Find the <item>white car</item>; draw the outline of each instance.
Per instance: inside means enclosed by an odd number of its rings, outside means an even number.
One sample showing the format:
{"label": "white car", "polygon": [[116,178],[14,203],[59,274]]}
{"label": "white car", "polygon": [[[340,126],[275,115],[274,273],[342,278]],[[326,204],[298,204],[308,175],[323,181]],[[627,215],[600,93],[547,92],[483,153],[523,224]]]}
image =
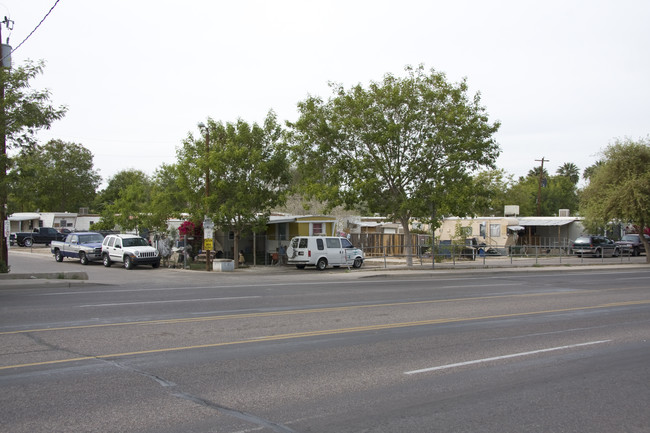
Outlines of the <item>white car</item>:
{"label": "white car", "polygon": [[363,265],[364,255],[363,251],[353,246],[347,238],[341,237],[309,236],[293,237],[287,250],[288,264],[296,265],[297,269],[303,269],[307,266],[315,266],[319,270],[323,270],[330,266],[338,267],[341,266],[351,266],[355,268],[359,268]]}
{"label": "white car", "polygon": [[131,269],[136,266],[142,264],[150,265],[154,268],[159,268],[161,258],[157,249],[150,246],[146,240],[140,236],[129,234],[113,234],[106,236],[102,244],[102,259],[104,266],[109,267],[115,262],[123,263],[125,269]]}

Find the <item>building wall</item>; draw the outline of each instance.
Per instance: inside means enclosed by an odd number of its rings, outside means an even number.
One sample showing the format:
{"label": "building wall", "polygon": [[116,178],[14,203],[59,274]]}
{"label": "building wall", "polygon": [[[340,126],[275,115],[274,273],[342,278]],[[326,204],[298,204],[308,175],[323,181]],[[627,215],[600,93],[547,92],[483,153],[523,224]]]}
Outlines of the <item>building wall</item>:
{"label": "building wall", "polygon": [[489,217],[463,218],[454,217],[450,218],[446,218],[442,223],[441,227],[436,230],[436,237],[445,241],[457,239],[456,230],[458,224],[465,229],[465,238],[476,238],[479,243],[484,243],[489,246],[505,246],[514,244],[516,240],[516,235],[507,229],[508,226],[515,226],[519,224],[517,218],[499,217]]}

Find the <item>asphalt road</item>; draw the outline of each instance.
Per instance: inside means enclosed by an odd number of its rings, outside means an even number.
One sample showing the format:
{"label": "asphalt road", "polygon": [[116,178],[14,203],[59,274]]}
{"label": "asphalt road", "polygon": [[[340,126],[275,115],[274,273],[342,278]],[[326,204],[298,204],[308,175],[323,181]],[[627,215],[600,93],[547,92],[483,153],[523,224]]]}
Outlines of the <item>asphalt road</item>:
{"label": "asphalt road", "polygon": [[606,432],[650,432],[650,268],[625,267],[478,272],[402,273],[349,272],[345,270],[292,272],[271,269],[231,274],[199,273],[138,268],[133,271],[64,262],[24,255],[13,259],[12,267],[88,269],[92,279],[66,287],[56,284],[0,285],[0,431],[7,432]]}

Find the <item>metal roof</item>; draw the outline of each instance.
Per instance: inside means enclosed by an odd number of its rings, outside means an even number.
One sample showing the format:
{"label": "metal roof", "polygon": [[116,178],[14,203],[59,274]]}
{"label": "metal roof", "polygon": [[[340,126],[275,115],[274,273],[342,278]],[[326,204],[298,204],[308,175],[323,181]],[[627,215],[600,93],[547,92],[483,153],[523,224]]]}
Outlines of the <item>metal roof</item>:
{"label": "metal roof", "polygon": [[566,225],[572,223],[579,219],[576,217],[522,217],[518,219],[521,226],[559,226]]}

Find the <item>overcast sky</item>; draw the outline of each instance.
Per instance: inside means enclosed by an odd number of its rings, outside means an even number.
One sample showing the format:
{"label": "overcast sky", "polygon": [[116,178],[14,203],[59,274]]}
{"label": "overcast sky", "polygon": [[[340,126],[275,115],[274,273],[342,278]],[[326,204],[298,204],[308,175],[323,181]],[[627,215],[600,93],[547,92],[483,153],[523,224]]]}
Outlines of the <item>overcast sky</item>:
{"label": "overcast sky", "polygon": [[[413,0],[279,1],[118,0],[103,2],[84,0],[61,0],[48,17],[12,56],[14,66],[28,59],[46,61],[45,73],[33,82],[33,87],[50,89],[54,104],[68,106],[67,116],[40,135],[42,144],[51,138],[80,143],[93,153],[95,166],[105,180],[127,167],[152,173],[163,163],[174,163],[177,148],[189,133],[198,134],[197,124],[210,117],[218,121],[262,122],[268,110],[273,109],[281,121],[297,119],[296,104],[310,95],[330,97],[329,81],[347,86],[381,80],[386,73],[404,76],[404,66],[421,64],[445,73],[454,83],[466,76],[472,94],[479,91],[490,118],[503,123],[496,137],[502,149],[497,165],[515,176],[525,175],[544,156],[551,174],[564,162],[573,162],[582,170],[596,161],[598,152],[618,137],[640,138],[650,134],[650,0],[535,1],[435,1]],[[2,40],[16,48],[44,17],[57,0],[0,0],[0,14],[14,21],[13,31],[2,28]]]}

